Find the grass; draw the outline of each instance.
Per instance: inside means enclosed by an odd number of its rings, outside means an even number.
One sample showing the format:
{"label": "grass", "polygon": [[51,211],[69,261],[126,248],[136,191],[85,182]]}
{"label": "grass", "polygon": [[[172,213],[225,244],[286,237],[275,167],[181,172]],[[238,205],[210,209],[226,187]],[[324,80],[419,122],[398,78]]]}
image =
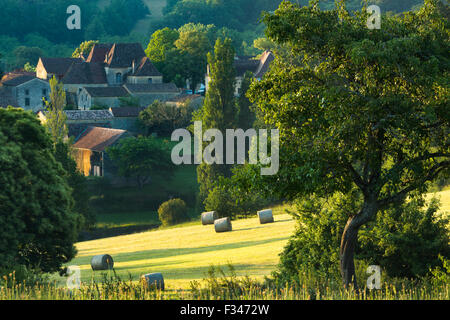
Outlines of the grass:
{"label": "grass", "polygon": [[[284,211],[291,208],[285,205],[273,208],[276,222],[272,224],[260,225],[256,217],[241,220],[233,221],[233,231],[229,233],[216,234],[212,226],[202,226],[198,220],[170,227],[162,228],[152,231],[129,235],[78,243],[77,248],[79,252],[77,256],[70,264],[80,266],[82,271],[82,281],[89,281],[92,277],[97,280],[101,273],[94,274],[90,267],[90,260],[93,255],[107,253],[113,256],[117,273],[122,277],[126,277],[130,273],[134,282],[138,280],[140,275],[153,272],[163,272],[169,290],[189,288],[190,281],[203,279],[211,264],[220,265],[233,264],[239,277],[247,275],[257,279],[261,279],[272,272],[278,263],[279,255],[295,228],[295,221]],[[124,225],[131,222],[144,224],[154,221],[154,217],[137,213],[124,216],[116,215],[101,215],[102,223],[114,225]],[[450,211],[450,189],[437,193],[442,203],[441,212]]]}
{"label": "grass", "polygon": [[[108,253],[114,258],[114,268],[119,276],[127,278],[129,272],[135,282],[142,274],[154,272],[163,272],[167,289],[187,289],[191,280],[201,280],[212,263],[222,265],[229,263],[233,264],[239,277],[247,275],[260,279],[271,272],[278,262],[278,255],[295,228],[295,223],[288,214],[275,214],[275,223],[263,225],[255,218],[233,221],[233,231],[228,233],[216,234],[212,225],[203,226],[198,222],[192,222],[176,227],[129,235],[83,242],[77,244],[78,255],[69,265],[80,265],[82,281],[89,281],[93,276],[96,280],[102,275],[98,272],[94,274],[90,267],[90,261],[93,255]],[[275,213],[282,211],[280,206]]]}
{"label": "grass", "polygon": [[[64,288],[66,279],[58,276],[53,276],[56,286],[49,284],[27,288],[12,283],[14,289],[0,288],[0,299],[165,299],[224,299],[231,293],[233,299],[276,299],[309,299],[313,297],[321,299],[417,300],[442,299],[447,301],[450,297],[448,281],[433,284],[429,282],[414,283],[404,282],[383,284],[383,288],[369,294],[358,295],[354,292],[343,290],[340,283],[322,283],[318,286],[303,285],[299,288],[280,288],[273,290],[255,283],[270,274],[278,263],[279,255],[295,228],[295,221],[284,210],[291,209],[288,205],[274,207],[275,223],[260,225],[256,217],[233,221],[233,232],[216,234],[212,225],[202,226],[199,221],[191,222],[172,227],[142,233],[77,243],[79,254],[69,265],[78,265],[81,269],[81,279],[83,283],[81,290],[72,292]],[[250,276],[253,280],[237,293],[224,292],[221,285],[215,289],[223,293],[215,294],[209,286],[212,280],[204,281],[212,265],[223,266],[232,264],[236,277]],[[91,256],[105,253],[112,255],[115,262],[114,271],[123,281],[112,280],[113,272],[92,272],[90,265]],[[162,272],[165,280],[166,290],[162,292],[148,290],[137,281],[143,273]],[[444,209],[448,207],[450,196],[450,189],[437,194],[441,197]],[[305,283],[314,283],[315,279],[308,275],[304,275]],[[229,278],[218,282],[229,284],[236,280]],[[190,286],[193,280],[199,281],[200,285]]]}

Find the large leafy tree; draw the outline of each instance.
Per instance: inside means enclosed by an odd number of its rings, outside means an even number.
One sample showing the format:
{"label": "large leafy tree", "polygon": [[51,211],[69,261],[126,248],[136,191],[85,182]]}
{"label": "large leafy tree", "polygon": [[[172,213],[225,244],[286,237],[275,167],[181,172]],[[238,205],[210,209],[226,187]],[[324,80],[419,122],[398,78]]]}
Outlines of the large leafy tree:
{"label": "large leafy tree", "polygon": [[[234,95],[235,75],[235,70],[233,65],[235,52],[230,39],[223,40],[219,38],[216,42],[215,47],[214,54],[209,53],[208,56],[209,73],[210,77],[209,87],[206,93],[203,107],[201,113],[194,115],[194,120],[201,120],[203,132],[209,129],[217,129],[224,133],[228,129],[232,129],[236,127],[236,117],[237,109]],[[224,164],[210,164],[202,163],[197,167],[198,181],[200,185],[199,199],[202,203],[213,188],[219,176],[230,176],[230,167]]]}
{"label": "large leafy tree", "polygon": [[172,177],[176,166],[171,162],[171,153],[169,144],[164,141],[151,137],[140,137],[138,138],[130,137],[121,140],[118,144],[107,149],[107,154],[117,167],[119,175],[128,178],[134,179],[141,189],[152,177],[157,176],[167,179]]}
{"label": "large leafy tree", "polygon": [[402,204],[406,198],[426,191],[427,182],[434,180],[439,174],[448,174],[450,165],[449,62],[448,22],[439,13],[437,0],[427,0],[418,13],[406,13],[401,16],[383,16],[381,30],[371,30],[366,27],[368,15],[364,10],[351,15],[345,8],[345,1],[339,1],[336,10],[322,11],[315,1],[303,8],[286,1],[273,13],[264,15],[268,39],[290,47],[289,59],[277,58],[272,69],[262,81],[254,84],[251,90],[251,99],[258,104],[265,116],[265,121],[280,129],[280,172],[264,183],[264,189],[289,197],[315,193],[319,196],[327,196],[338,191],[346,193],[354,187],[358,188],[362,201],[358,209],[349,213],[340,243],[340,264],[344,285],[356,284],[355,270],[353,258],[359,229],[377,216],[381,210]]}
{"label": "large leafy tree", "polygon": [[13,268],[19,265],[39,269],[45,272],[53,272],[59,270],[62,264],[70,261],[76,255],[76,250],[73,244],[77,240],[79,226],[81,221],[80,216],[73,212],[73,200],[71,196],[71,190],[64,178],[65,172],[60,164],[55,160],[52,140],[46,131],[32,113],[12,108],[4,109],[0,108],[0,231],[1,235],[0,244],[0,266],[6,268]]}

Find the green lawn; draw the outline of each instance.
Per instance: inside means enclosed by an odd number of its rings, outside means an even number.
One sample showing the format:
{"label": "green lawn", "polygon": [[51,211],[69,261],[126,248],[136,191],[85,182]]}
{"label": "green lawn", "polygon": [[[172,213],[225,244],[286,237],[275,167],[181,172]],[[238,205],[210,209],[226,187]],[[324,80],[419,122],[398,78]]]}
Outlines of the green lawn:
{"label": "green lawn", "polygon": [[[82,273],[82,281],[89,281],[93,275],[90,266],[90,261],[93,255],[107,253],[111,255],[115,262],[115,269],[120,276],[127,277],[129,271],[136,281],[143,273],[162,272],[168,289],[188,288],[190,280],[201,280],[211,264],[224,265],[231,263],[235,266],[238,275],[247,275],[257,278],[261,278],[273,271],[278,261],[278,256],[294,229],[295,223],[289,215],[281,213],[284,208],[278,207],[274,209],[276,223],[260,225],[259,220],[255,218],[233,221],[233,232],[217,234],[212,225],[202,226],[200,222],[192,222],[176,227],[142,233],[77,243],[78,255],[70,264],[80,266]],[[100,278],[102,273],[98,272],[93,277]]]}
{"label": "green lawn", "polygon": [[[275,223],[260,225],[257,217],[233,221],[233,232],[217,234],[212,226],[202,226],[200,221],[190,222],[178,226],[129,235],[83,242],[77,244],[78,256],[69,264],[81,266],[82,273],[82,281],[88,281],[93,277],[100,280],[101,272],[92,273],[90,265],[91,257],[98,254],[110,254],[115,262],[115,269],[120,276],[127,277],[129,272],[134,280],[138,280],[139,276],[146,273],[157,272],[163,273],[168,290],[181,289],[188,289],[190,281],[203,279],[210,265],[225,265],[229,263],[234,264],[238,276],[248,275],[259,280],[272,272],[278,263],[280,253],[295,229],[295,222],[290,215],[284,213],[288,206],[279,206],[274,208]],[[450,189],[437,194],[442,200],[442,211],[449,210],[450,206]],[[138,214],[132,219],[133,215],[128,216],[129,221],[134,220],[142,222]],[[115,217],[110,216],[112,223]]]}

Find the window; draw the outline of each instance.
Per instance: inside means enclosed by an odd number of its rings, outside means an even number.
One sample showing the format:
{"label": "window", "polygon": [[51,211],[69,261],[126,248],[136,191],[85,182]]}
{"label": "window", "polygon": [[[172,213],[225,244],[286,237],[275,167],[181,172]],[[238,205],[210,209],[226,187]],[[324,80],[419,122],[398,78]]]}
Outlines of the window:
{"label": "window", "polygon": [[100,177],[102,176],[101,167],[99,166],[94,166],[93,168],[93,172],[94,176]]}
{"label": "window", "polygon": [[29,89],[26,89],[25,91],[25,95],[29,95]]}
{"label": "window", "polygon": [[25,98],[25,106],[30,106],[30,98]]}
{"label": "window", "polygon": [[148,83],[151,84],[152,84],[152,80],[154,80],[152,78],[148,78]]}
{"label": "window", "polygon": [[120,73],[116,73],[116,83],[118,84],[122,83],[122,74]]}

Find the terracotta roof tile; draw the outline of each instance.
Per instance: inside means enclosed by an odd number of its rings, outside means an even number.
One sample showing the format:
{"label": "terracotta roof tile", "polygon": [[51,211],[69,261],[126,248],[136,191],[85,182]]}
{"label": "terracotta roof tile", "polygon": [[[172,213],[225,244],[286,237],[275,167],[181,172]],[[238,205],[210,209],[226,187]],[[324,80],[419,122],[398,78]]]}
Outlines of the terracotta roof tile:
{"label": "terracotta roof tile", "polygon": [[152,63],[148,57],[145,57],[140,60],[138,64],[136,64],[136,68],[132,76],[162,76],[162,75],[156,68]]}
{"label": "terracotta roof tile", "polygon": [[104,63],[105,61],[106,56],[112,48],[113,44],[101,44],[99,43],[94,45],[89,54],[88,58],[86,60],[87,62]]}
{"label": "terracotta roof tile", "polygon": [[103,65],[99,63],[76,62],[71,65],[62,79],[63,84],[107,84],[106,74]]}
{"label": "terracotta roof tile", "polygon": [[80,62],[83,60],[79,58],[43,58],[41,57],[40,59],[46,71],[51,74],[55,74],[59,76],[63,76],[74,62]]}
{"label": "terracotta roof tile", "polygon": [[16,86],[24,83],[34,79],[35,77],[36,79],[35,73],[25,72],[11,72],[4,75],[1,80],[1,83],[6,86]]}
{"label": "terracotta roof tile", "polygon": [[74,148],[81,149],[86,149],[94,151],[102,152],[108,147],[114,144],[120,138],[127,134],[127,131],[123,130],[98,127],[92,126],[88,126],[81,134],[73,146]]}
{"label": "terracotta roof tile", "polygon": [[106,64],[111,68],[127,68],[132,66],[133,61],[138,62],[143,58],[147,56],[146,55],[140,43],[115,43],[111,48],[106,58]]}

